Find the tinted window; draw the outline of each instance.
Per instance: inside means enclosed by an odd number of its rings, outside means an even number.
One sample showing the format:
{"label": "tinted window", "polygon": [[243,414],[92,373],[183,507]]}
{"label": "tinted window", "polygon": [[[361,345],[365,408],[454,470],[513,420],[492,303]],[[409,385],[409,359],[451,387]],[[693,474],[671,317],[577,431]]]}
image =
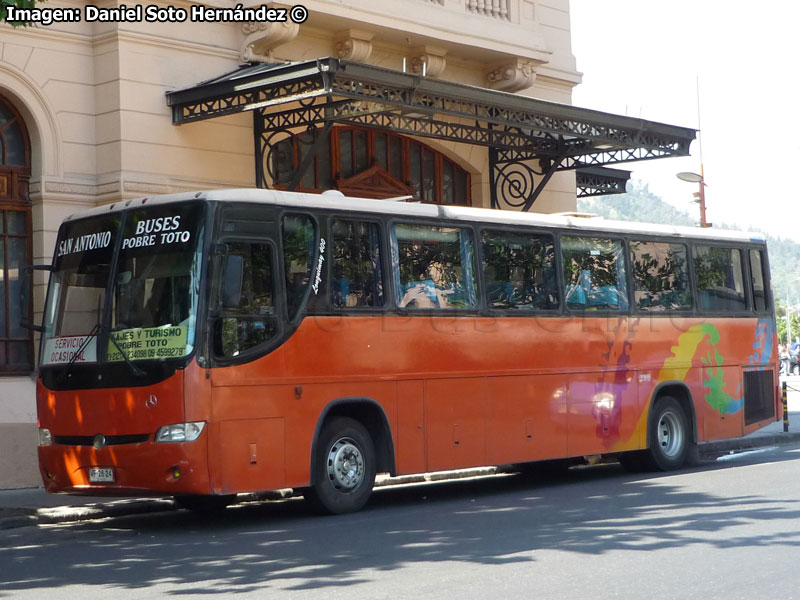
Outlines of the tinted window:
{"label": "tinted window", "polygon": [[687,247],[683,244],[639,241],[631,241],[631,247],[635,306],[638,310],[655,312],[671,310],[692,309],[692,300],[689,281]]}
{"label": "tinted window", "polygon": [[286,279],[286,285],[287,307],[289,319],[292,320],[298,313],[302,304],[310,279],[311,266],[314,256],[315,229],[311,218],[305,215],[289,215],[282,218],[282,229],[284,260]]}
{"label": "tinted window", "polygon": [[492,231],[484,231],[482,235],[483,267],[486,279],[486,291],[489,308],[509,308],[526,310],[558,308],[558,299],[554,261],[555,254],[552,236],[520,234],[512,232]]}
{"label": "tinted window", "polygon": [[332,231],[333,238],[332,263],[331,299],[333,306],[340,308],[363,307],[379,307],[384,305],[384,296],[380,255],[379,229],[377,224],[338,220],[333,222]]}
{"label": "tinted window", "polygon": [[766,294],[766,285],[764,275],[766,269],[764,263],[764,255],[762,251],[758,250],[750,250],[749,254],[750,258],[750,268],[754,307],[756,311],[766,311],[769,305]]}
{"label": "tinted window", "polygon": [[[215,321],[214,340],[214,351],[219,356],[230,358],[266,342],[276,335],[277,325],[274,301],[274,286],[272,252],[268,244],[258,243],[234,242],[225,245],[225,255],[241,257],[242,263],[242,288],[238,304],[222,308],[222,316]],[[224,273],[221,281],[225,280]]]}
{"label": "tinted window", "polygon": [[589,237],[565,236],[561,238],[561,249],[565,275],[565,300],[568,308],[574,310],[602,310],[623,311],[628,309],[623,243],[617,240]]}
{"label": "tinted window", "polygon": [[472,242],[469,230],[460,228],[400,224],[393,227],[393,263],[395,282],[395,290],[399,307],[417,309],[433,308],[452,309],[475,308],[477,304],[474,274]]}
{"label": "tinted window", "polygon": [[746,306],[742,265],[742,252],[738,249],[713,246],[697,245],[694,249],[694,265],[699,309],[706,311],[723,311],[727,312],[744,311]]}

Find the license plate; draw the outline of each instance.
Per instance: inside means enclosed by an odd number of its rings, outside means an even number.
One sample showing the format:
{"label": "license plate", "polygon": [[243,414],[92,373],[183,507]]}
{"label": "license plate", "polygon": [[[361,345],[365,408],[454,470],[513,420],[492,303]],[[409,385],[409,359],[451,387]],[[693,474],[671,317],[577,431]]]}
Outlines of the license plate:
{"label": "license plate", "polygon": [[114,469],[108,468],[93,467],[89,469],[89,479],[91,483],[98,483],[115,482]]}

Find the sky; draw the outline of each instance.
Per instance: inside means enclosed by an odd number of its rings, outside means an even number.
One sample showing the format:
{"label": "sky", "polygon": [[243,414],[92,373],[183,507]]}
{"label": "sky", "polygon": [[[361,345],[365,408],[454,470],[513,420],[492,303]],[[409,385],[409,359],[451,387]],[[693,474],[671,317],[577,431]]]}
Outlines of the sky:
{"label": "sky", "polygon": [[700,130],[699,138],[691,145],[691,156],[619,164],[610,166],[633,171],[631,177],[648,184],[651,193],[699,218],[699,208],[691,199],[699,184],[682,182],[675,175],[682,171],[700,172],[701,162],[706,183],[707,221],[735,224],[800,241],[800,204],[793,174],[800,169],[800,38],[797,31],[800,20],[800,2],[793,0],[765,0],[745,2],[738,0],[570,0],[573,52],[584,81],[573,90],[574,105]]}

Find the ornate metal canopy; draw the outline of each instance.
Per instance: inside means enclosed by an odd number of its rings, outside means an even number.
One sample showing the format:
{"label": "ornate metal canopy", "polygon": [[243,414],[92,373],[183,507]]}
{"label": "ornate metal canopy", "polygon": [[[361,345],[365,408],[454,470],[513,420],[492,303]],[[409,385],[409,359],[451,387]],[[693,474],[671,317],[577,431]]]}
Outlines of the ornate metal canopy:
{"label": "ornate metal canopy", "polygon": [[[539,100],[528,97],[465,85],[334,58],[327,58],[296,63],[247,66],[190,88],[166,93],[176,125],[250,110],[254,111],[258,187],[268,187],[269,152],[281,137],[301,131],[328,130],[335,123],[382,129],[418,136],[488,147],[493,207],[530,208],[555,172],[673,156],[687,156],[696,130]],[[585,196],[624,192],[610,168],[602,175],[597,171],[579,177]],[[318,142],[306,152],[289,187],[296,186],[318,149]]]}
{"label": "ornate metal canopy", "polygon": [[577,197],[581,198],[585,197],[616,194],[620,194],[626,192],[626,184],[630,177],[631,171],[592,166],[580,168],[576,170]]}

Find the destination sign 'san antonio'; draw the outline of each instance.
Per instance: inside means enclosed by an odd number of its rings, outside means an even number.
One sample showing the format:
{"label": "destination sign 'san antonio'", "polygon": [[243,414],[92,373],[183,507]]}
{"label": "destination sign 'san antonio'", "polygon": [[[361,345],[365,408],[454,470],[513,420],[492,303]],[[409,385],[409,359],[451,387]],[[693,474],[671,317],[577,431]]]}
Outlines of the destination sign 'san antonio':
{"label": "destination sign 'san antonio'", "polygon": [[74,238],[70,238],[60,241],[58,248],[58,257],[74,253],[83,252],[89,250],[94,250],[108,247],[111,244],[112,234],[109,230],[103,232],[93,233],[82,235]]}

